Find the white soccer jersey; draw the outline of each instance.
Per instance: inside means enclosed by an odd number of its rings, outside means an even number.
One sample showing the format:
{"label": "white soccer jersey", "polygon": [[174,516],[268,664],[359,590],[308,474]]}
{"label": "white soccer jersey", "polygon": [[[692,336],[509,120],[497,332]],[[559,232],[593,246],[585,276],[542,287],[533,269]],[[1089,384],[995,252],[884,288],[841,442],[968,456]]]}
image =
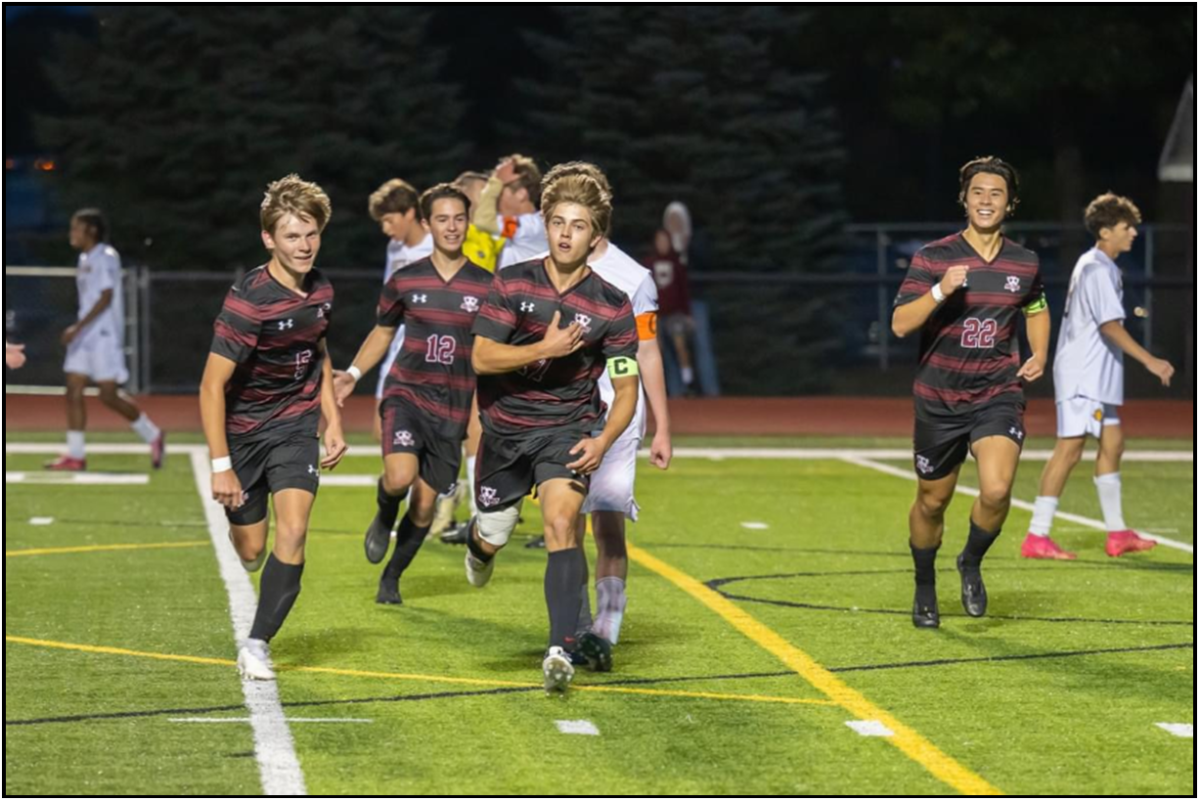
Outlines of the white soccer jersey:
{"label": "white soccer jersey", "polygon": [[107,244],[100,243],[88,252],[79,254],[77,270],[78,312],[77,319],[82,320],[99,301],[102,293],[107,290],[112,290],[112,303],[82,331],[77,339],[80,347],[111,346],[118,349],[123,347],[124,328],[123,295],[120,257],[116,250]]}
{"label": "white soccer jersey", "polygon": [[[518,226],[515,236],[504,243],[497,264],[497,269],[502,269],[512,265],[533,259],[548,253],[549,247],[543,218],[540,212],[532,212],[518,216]],[[504,230],[504,216],[498,216],[498,230]]]}
{"label": "white soccer jersey", "polygon": [[[387,260],[384,273],[384,285],[389,280],[394,272],[419,260],[432,255],[434,244],[432,235],[427,233],[421,242],[412,246],[390,239],[387,249]],[[386,377],[403,344],[405,331],[404,326],[399,325],[380,369],[376,392],[376,397],[381,398]]]}
{"label": "white soccer jersey", "polygon": [[1107,322],[1125,319],[1121,274],[1116,263],[1096,247],[1080,256],[1072,273],[1066,306],[1058,338],[1054,367],[1056,402],[1062,402],[1078,396],[1114,405],[1123,404],[1123,352],[1100,333],[1100,327]]}

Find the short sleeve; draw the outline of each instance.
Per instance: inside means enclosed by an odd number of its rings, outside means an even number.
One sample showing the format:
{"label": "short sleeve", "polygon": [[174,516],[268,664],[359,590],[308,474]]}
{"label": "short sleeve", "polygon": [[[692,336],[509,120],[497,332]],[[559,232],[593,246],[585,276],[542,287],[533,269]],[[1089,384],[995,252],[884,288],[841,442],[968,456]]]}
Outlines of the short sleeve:
{"label": "short sleeve", "polygon": [[1085,307],[1097,326],[1115,320],[1124,320],[1126,316],[1117,285],[1114,271],[1096,265],[1087,268],[1081,278],[1081,289]]}
{"label": "short sleeve", "polygon": [[103,250],[96,258],[92,274],[93,287],[97,293],[116,289],[119,283],[120,261],[113,253]]}
{"label": "short sleeve", "polygon": [[631,303],[627,298],[620,308],[618,315],[607,326],[602,342],[603,354],[606,359],[624,356],[636,359],[638,350],[638,335]]}
{"label": "short sleeve", "polygon": [[246,362],[257,346],[261,328],[262,319],[257,307],[240,295],[239,287],[233,286],[227,295],[220,313],[214,325],[214,337],[210,351],[239,364]]}
{"label": "short sleeve", "polygon": [[500,343],[508,342],[517,327],[518,318],[514,306],[514,302],[506,282],[499,275],[492,283],[487,300],[478,313],[473,324],[472,333]]}
{"label": "short sleeve", "polygon": [[381,292],[377,313],[377,325],[389,328],[397,328],[402,324],[406,307],[405,302],[405,293],[401,286],[399,270],[389,278]]}
{"label": "short sleeve", "polygon": [[923,251],[918,251],[911,260],[905,277],[894,300],[893,306],[898,307],[913,302],[931,290],[936,281],[936,277],[932,267]]}

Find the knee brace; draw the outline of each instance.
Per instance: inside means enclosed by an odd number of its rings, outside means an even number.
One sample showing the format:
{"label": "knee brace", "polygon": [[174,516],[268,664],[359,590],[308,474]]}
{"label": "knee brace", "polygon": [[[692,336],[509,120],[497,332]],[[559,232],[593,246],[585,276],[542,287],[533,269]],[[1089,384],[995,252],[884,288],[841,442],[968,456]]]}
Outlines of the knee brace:
{"label": "knee brace", "polygon": [[480,538],[496,548],[501,548],[506,545],[517,525],[520,513],[521,503],[516,503],[506,508],[493,511],[480,510],[477,520]]}

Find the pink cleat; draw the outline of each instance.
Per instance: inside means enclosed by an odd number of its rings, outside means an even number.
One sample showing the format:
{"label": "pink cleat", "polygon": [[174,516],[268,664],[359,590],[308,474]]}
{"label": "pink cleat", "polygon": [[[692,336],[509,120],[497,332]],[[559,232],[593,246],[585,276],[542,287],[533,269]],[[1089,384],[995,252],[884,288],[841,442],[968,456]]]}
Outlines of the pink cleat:
{"label": "pink cleat", "polygon": [[44,465],[45,469],[51,471],[78,472],[86,470],[86,459],[77,459],[73,458],[68,455],[63,455],[57,459]]}
{"label": "pink cleat", "polygon": [[150,445],[151,458],[153,468],[157,470],[162,467],[165,457],[165,433],[160,432],[158,436]]}
{"label": "pink cleat", "polygon": [[1040,536],[1029,532],[1022,544],[1020,553],[1022,558],[1037,559],[1072,560],[1076,559],[1076,553],[1064,551],[1049,536]]}
{"label": "pink cleat", "polygon": [[1109,557],[1117,557],[1127,553],[1145,551],[1152,549],[1158,544],[1154,541],[1140,536],[1132,530],[1109,532],[1105,549]]}

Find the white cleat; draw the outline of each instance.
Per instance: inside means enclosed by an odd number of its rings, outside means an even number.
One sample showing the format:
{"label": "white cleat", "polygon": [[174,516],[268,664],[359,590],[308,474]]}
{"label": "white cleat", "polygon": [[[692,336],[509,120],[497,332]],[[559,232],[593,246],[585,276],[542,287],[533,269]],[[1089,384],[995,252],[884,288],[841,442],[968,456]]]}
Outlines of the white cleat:
{"label": "white cleat", "polygon": [[[242,560],[239,552],[238,556],[239,560],[245,571],[252,574],[260,570],[264,563],[268,553],[268,549],[264,546],[258,557],[251,561]],[[232,531],[229,531],[229,540],[234,546],[235,553],[238,553],[234,540]]]}
{"label": "white cleat", "polygon": [[465,569],[468,582],[476,587],[483,587],[488,583],[494,570],[495,562],[495,556],[490,560],[485,562],[475,557],[468,548],[465,558]]}
{"label": "white cleat", "polygon": [[276,677],[274,672],[270,665],[269,647],[265,641],[256,639],[247,639],[239,651],[237,661],[237,667],[241,676],[246,679],[265,681],[273,681]]}
{"label": "white cleat", "polygon": [[543,662],[544,685],[546,693],[563,692],[567,690],[574,675],[574,666],[569,655],[559,646],[553,646],[548,649]]}

